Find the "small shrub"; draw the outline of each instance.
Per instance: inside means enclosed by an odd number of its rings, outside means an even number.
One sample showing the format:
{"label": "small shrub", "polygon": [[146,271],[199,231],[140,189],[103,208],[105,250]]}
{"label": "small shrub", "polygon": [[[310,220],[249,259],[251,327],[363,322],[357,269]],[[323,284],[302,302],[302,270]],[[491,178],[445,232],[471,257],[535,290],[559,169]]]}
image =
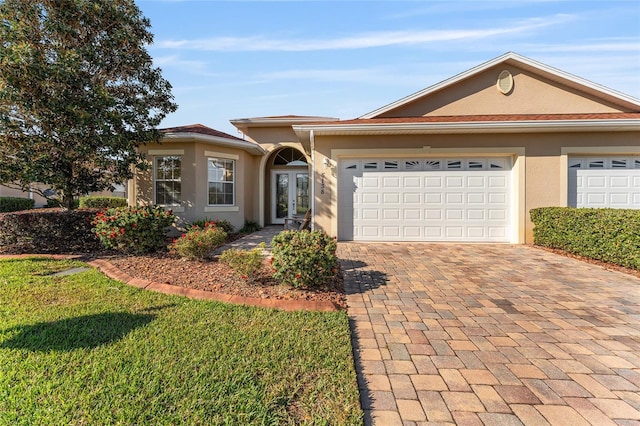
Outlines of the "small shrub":
{"label": "small shrub", "polygon": [[120,197],[98,196],[89,196],[85,197],[81,197],[79,200],[79,208],[93,208],[104,209],[122,207],[128,207],[127,199]]}
{"label": "small shrub", "polygon": [[260,230],[261,228],[259,224],[255,221],[245,220],[245,222],[243,228],[241,228],[239,232],[243,234],[248,234],[256,232]]}
{"label": "small shrub", "polygon": [[92,231],[91,222],[98,210],[92,209],[73,210],[49,209],[47,210],[25,211],[0,214],[0,246],[6,251],[16,253],[52,253],[56,254],[71,253],[85,253],[101,249],[100,241]]}
{"label": "small shrub", "polygon": [[337,245],[334,239],[318,231],[283,231],[274,237],[271,244],[272,254],[272,265],[275,271],[273,276],[285,283],[298,287],[306,286],[315,287],[323,285],[335,276],[337,272],[338,260],[336,254]]}
{"label": "small shrub", "polygon": [[[56,198],[48,198],[47,201],[45,208],[58,208],[62,207],[62,202],[60,199]],[[75,209],[79,208],[79,199],[74,199],[73,204],[73,208]]]}
{"label": "small shrub", "polygon": [[214,226],[223,230],[228,234],[234,233],[234,226],[227,220],[218,220],[205,219],[192,222],[187,228],[189,230],[194,228],[203,229],[209,226]]}
{"label": "small shrub", "polygon": [[640,210],[626,209],[608,209],[552,207],[534,209],[530,211],[531,219],[535,226],[533,231],[535,244],[560,250],[586,257],[631,268],[640,270]]}
{"label": "small shrub", "polygon": [[185,234],[174,240],[170,247],[171,252],[180,256],[180,257],[192,260],[203,260],[208,258],[213,250],[221,246],[225,243],[228,236],[226,232],[221,228],[216,227],[212,222],[203,228],[193,227]]}
{"label": "small shrub", "polygon": [[224,251],[220,257],[220,262],[230,266],[239,276],[252,282],[256,280],[258,273],[262,268],[264,257],[265,257],[263,252],[266,246],[263,242],[255,248],[250,250],[241,250],[233,248]]}
{"label": "small shrub", "polygon": [[163,247],[165,243],[166,229],[174,223],[175,217],[171,212],[159,207],[118,207],[99,212],[95,217],[92,223],[94,226],[93,230],[105,247],[131,253],[143,253],[155,251]]}
{"label": "small shrub", "polygon": [[13,212],[32,209],[34,208],[35,203],[33,199],[26,198],[20,197],[0,197],[0,212]]}

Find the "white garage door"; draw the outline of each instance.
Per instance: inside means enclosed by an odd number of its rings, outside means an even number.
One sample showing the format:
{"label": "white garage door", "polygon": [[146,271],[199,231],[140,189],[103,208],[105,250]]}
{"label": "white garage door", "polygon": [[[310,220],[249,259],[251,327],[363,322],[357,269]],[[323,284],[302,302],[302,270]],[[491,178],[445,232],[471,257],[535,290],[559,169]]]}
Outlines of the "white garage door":
{"label": "white garage door", "polygon": [[338,237],[342,240],[385,241],[465,241],[484,242],[491,241],[510,242],[511,159],[502,157],[498,158],[434,158],[344,159],[339,162],[338,193]]}
{"label": "white garage door", "polygon": [[573,207],[612,208],[640,208],[640,157],[570,157],[569,162],[568,193],[568,205]]}

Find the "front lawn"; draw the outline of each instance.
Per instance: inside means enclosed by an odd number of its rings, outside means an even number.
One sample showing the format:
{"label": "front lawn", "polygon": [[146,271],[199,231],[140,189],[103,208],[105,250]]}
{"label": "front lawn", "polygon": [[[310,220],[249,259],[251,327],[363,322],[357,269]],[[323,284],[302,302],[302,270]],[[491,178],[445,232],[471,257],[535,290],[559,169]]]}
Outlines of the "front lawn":
{"label": "front lawn", "polygon": [[101,424],[361,424],[362,420],[351,350],[348,320],[344,312],[333,313],[287,312],[193,300],[135,289],[111,280],[94,270],[63,277],[52,277],[53,272],[86,265],[80,262],[32,259],[0,261],[0,424],[34,425]]}

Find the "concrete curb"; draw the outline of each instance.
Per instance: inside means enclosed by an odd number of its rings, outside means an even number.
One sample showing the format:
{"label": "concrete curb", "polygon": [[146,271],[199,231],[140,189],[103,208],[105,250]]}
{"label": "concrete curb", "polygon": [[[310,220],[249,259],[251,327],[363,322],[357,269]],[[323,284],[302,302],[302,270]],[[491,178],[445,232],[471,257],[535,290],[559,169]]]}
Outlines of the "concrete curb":
{"label": "concrete curb", "polygon": [[[334,303],[326,301],[289,300],[277,299],[265,299],[241,296],[209,291],[193,289],[161,283],[139,278],[135,278],[122,271],[106,260],[96,259],[86,262],[91,266],[99,270],[110,278],[141,289],[154,291],[165,294],[182,296],[194,299],[209,300],[257,307],[279,309],[285,311],[311,311],[330,312],[340,310]],[[80,259],[84,257],[80,255],[23,254],[22,254],[20,255],[0,255],[0,259],[46,258],[59,260],[66,259]]]}

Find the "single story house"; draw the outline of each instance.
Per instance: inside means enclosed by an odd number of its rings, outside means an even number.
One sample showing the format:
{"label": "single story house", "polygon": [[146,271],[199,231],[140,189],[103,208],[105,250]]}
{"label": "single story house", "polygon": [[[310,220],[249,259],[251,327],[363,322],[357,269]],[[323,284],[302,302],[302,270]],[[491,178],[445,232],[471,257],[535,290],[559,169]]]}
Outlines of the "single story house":
{"label": "single story house", "polygon": [[331,117],[288,116],[243,118],[230,121],[243,135],[242,139],[199,125],[166,129],[162,143],[142,147],[152,165],[152,173],[141,173],[128,185],[129,204],[157,204],[171,208],[186,221],[208,218],[226,219],[239,228],[247,218],[263,225],[283,223],[285,217],[312,211],[312,226],[342,240],[385,241],[532,242],[532,226],[529,209],[545,206],[640,208],[640,100],[588,81],[514,53],[508,53],[355,119],[342,121]]}

